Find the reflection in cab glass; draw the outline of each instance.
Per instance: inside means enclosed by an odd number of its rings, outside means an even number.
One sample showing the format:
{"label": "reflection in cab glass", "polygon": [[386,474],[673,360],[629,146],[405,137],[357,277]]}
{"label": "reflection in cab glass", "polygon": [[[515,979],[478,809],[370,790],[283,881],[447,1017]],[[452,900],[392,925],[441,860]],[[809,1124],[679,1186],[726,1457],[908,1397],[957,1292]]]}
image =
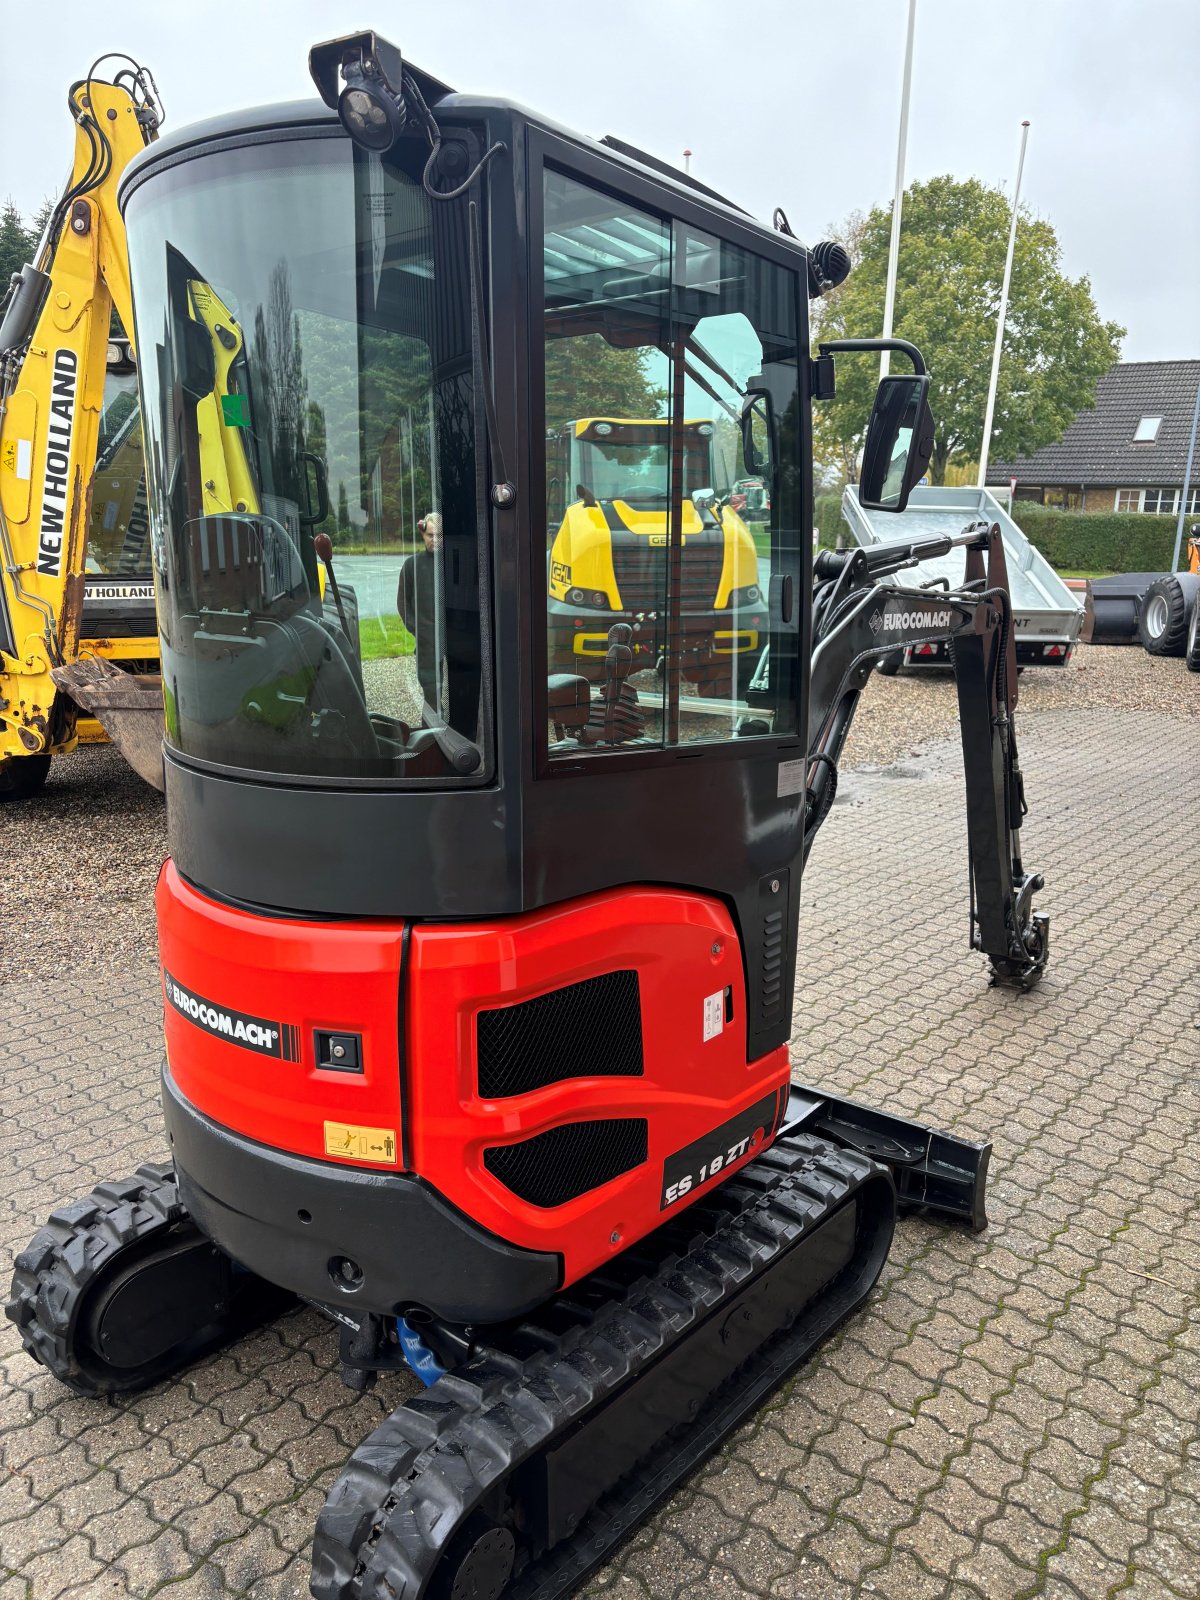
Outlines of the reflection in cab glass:
{"label": "reflection in cab glass", "polygon": [[794,276],[712,235],[650,215],[548,169],[544,192],[545,392],[548,734],[552,757],[794,733],[797,683],[796,623],[771,604],[772,580],[798,572],[797,323]]}
{"label": "reflection in cab glass", "polygon": [[470,320],[465,201],[433,206],[420,184],[420,153],[407,143],[383,159],[336,140],[226,150],[183,164],[130,198],[140,217],[138,330],[145,396],[166,446],[150,467],[169,743],[190,758],[274,774],[443,782],[484,775]]}
{"label": "reflection in cab glass", "polygon": [[135,370],[129,361],[108,369],[97,438],[96,462],[92,479],[85,570],[90,575],[151,578],[149,524],[143,467],[143,452]]}

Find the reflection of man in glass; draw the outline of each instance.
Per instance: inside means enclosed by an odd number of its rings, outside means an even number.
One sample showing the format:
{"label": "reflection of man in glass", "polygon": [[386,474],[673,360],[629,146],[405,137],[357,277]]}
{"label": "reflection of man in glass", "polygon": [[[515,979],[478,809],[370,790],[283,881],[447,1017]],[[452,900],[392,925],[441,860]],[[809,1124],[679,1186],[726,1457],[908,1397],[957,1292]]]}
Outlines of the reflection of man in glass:
{"label": "reflection of man in glass", "polygon": [[407,558],[401,569],[397,595],[397,610],[406,627],[415,636],[417,674],[425,700],[433,709],[440,709],[439,683],[441,671],[442,518],[440,512],[430,512],[417,523],[424,548]]}

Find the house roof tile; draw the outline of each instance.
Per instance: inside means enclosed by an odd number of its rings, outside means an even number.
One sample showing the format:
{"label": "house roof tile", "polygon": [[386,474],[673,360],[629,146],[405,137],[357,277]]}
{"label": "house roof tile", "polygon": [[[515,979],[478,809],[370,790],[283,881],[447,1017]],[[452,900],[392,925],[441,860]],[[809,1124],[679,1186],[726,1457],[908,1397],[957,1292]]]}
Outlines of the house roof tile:
{"label": "house roof tile", "polygon": [[[987,483],[1007,483],[1011,476],[1028,485],[1077,485],[1120,488],[1178,486],[1182,484],[1197,391],[1200,386],[1200,360],[1120,363],[1098,380],[1094,407],[1079,413],[1060,440],[1012,463],[994,462],[989,465]],[[1132,443],[1134,432],[1143,416],[1163,417],[1154,443]],[[1200,447],[1193,468],[1193,481],[1200,476]]]}

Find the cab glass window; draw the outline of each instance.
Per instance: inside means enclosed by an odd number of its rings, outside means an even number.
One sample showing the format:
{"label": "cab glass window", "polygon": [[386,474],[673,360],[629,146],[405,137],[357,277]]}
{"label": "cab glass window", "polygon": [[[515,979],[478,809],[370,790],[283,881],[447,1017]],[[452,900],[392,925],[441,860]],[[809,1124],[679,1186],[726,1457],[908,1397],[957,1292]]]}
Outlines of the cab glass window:
{"label": "cab glass window", "polygon": [[484,722],[466,200],[434,209],[421,183],[423,156],[409,140],[384,159],[342,138],[217,150],[150,177],[130,198],[127,215],[138,317],[168,738],[185,755],[269,774],[442,782],[482,777],[486,761]]}
{"label": "cab glass window", "polygon": [[793,734],[796,728],[798,669],[795,587],[799,572],[798,341],[794,276],[711,233],[648,213],[548,168],[544,180],[546,527],[548,741],[551,758]]}
{"label": "cab glass window", "polygon": [[96,463],[92,477],[85,571],[90,575],[150,578],[151,567],[149,529],[136,375],[132,362],[126,360],[108,367],[97,439]]}

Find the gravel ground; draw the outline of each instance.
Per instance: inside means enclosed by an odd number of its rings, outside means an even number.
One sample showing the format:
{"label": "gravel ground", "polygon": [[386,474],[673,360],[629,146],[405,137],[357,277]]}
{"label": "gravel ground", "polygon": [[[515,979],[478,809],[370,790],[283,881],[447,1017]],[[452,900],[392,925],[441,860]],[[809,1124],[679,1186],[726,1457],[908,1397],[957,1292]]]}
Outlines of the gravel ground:
{"label": "gravel ground", "polygon": [[[76,969],[121,972],[138,963],[154,945],[153,885],[167,848],[163,798],[143,784],[108,746],[84,748],[55,762],[43,796],[36,802],[3,810],[5,867],[0,888],[0,915],[5,934],[0,984],[30,978],[61,979]],[[1019,721],[1051,710],[1105,708],[1165,712],[1190,725],[1185,738],[1200,738],[1200,677],[1188,673],[1181,659],[1153,659],[1137,648],[1082,647],[1065,670],[1028,671],[1021,676]],[[958,706],[949,672],[919,671],[875,678],[862,698],[846,749],[846,769],[909,763],[956,728]]]}
{"label": "gravel ground", "polygon": [[[1153,658],[1137,647],[1081,646],[1064,669],[1031,669],[1020,674],[1017,725],[1044,711],[1099,708],[1166,712],[1181,719],[1200,721],[1200,676],[1188,673],[1182,658]],[[891,679],[876,674],[859,705],[843,757],[845,767],[886,766],[921,755],[927,746],[948,736],[957,726],[957,702],[950,669],[903,670]],[[1189,737],[1200,738],[1200,727]]]}

